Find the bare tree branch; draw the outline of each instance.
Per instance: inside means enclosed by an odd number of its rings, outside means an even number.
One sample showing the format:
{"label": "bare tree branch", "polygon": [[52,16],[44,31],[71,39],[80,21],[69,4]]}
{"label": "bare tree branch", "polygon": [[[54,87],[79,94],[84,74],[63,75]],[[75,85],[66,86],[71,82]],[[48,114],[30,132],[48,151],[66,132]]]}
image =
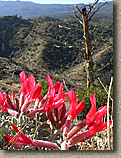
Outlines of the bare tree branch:
{"label": "bare tree branch", "polygon": [[74,5],[80,14],[82,15],[82,13],[80,9],[79,9],[77,5]]}
{"label": "bare tree branch", "polygon": [[90,38],[91,38],[93,34],[96,30],[98,26],[99,25],[95,25],[95,26],[91,32],[90,34]]}
{"label": "bare tree branch", "polygon": [[105,3],[104,3],[96,8],[94,12],[92,14],[88,19],[89,20],[93,19],[92,18],[99,9],[107,3],[106,1]]}
{"label": "bare tree branch", "polygon": [[97,4],[99,1],[100,0],[96,0],[89,8],[89,10],[87,14],[87,18],[88,17],[92,10],[92,9],[96,3]]}
{"label": "bare tree branch", "polygon": [[76,11],[73,10],[74,13],[76,18],[79,20],[80,24],[84,25],[83,24],[83,23],[79,17],[78,15],[77,17]]}

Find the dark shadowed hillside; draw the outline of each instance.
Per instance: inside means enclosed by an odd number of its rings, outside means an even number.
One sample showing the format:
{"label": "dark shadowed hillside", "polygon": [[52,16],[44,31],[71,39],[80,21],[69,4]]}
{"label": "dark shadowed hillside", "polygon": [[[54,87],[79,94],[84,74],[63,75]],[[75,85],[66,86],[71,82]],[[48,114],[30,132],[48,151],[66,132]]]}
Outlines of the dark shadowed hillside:
{"label": "dark shadowed hillside", "polygon": [[[85,62],[86,60],[85,47],[82,28],[77,20],[78,19],[73,18],[61,20],[55,18],[49,17],[38,17],[31,20],[26,20],[16,16],[8,16],[0,18],[0,56],[7,58],[0,59],[2,67],[0,67],[5,75],[1,75],[1,83],[3,83],[2,80],[8,79],[8,75],[13,75],[14,70],[26,71],[28,74],[33,73],[37,80],[41,78],[45,79],[46,75],[50,74],[54,79],[62,81],[64,77],[67,85],[74,88],[80,87],[85,88],[86,80],[86,69]],[[95,18],[92,23],[92,26],[96,24],[98,25],[98,28],[92,37],[92,51],[94,51],[93,61],[94,75],[95,84],[97,84],[97,78],[100,77],[105,84],[109,84],[110,78],[113,74],[112,67],[113,59],[112,55],[113,49],[112,27],[113,23],[112,17],[108,18],[105,17],[100,19]],[[5,65],[7,64],[4,63],[5,59],[8,61],[7,68]],[[14,63],[14,67],[10,66],[12,63]],[[13,76],[13,83],[16,77]]]}

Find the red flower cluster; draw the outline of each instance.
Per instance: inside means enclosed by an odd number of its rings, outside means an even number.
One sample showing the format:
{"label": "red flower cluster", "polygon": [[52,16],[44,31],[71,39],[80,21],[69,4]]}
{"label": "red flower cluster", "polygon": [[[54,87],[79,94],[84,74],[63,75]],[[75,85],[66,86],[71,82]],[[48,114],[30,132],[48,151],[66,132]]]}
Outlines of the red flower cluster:
{"label": "red flower cluster", "polygon": [[[103,123],[103,116],[106,115],[107,111],[107,106],[100,107],[96,113],[96,101],[95,94],[93,94],[90,98],[91,103],[92,107],[91,108],[86,116],[86,119],[82,121],[75,126],[70,130],[72,120],[74,120],[79,113],[81,113],[84,108],[85,104],[85,103],[84,99],[83,101],[79,103],[79,99],[76,96],[76,94],[74,90],[69,91],[69,92],[64,94],[63,89],[63,84],[60,82],[58,82],[54,85],[49,75],[48,75],[46,79],[49,85],[48,93],[45,95],[43,99],[41,99],[42,86],[40,82],[37,86],[34,78],[31,74],[27,79],[27,76],[24,71],[20,73],[21,88],[19,92],[20,94],[20,98],[18,99],[15,95],[14,90],[13,93],[13,97],[12,101],[8,94],[6,94],[6,98],[3,93],[0,92],[0,106],[1,104],[0,110],[2,110],[2,112],[7,112],[11,115],[17,118],[21,115],[25,115],[28,117],[34,117],[37,112],[42,113],[40,112],[44,112],[47,114],[48,118],[49,119],[56,130],[60,130],[62,126],[63,134],[63,142],[61,145],[61,149],[66,150],[70,147],[79,142],[83,142],[88,139],[92,138],[97,132],[105,130],[107,127],[107,122]],[[11,124],[16,133],[20,133],[20,134],[19,138],[9,136],[9,135],[4,136],[5,140],[10,143],[16,145],[20,145],[41,146],[54,149],[60,149],[56,144],[45,141],[37,140],[32,140],[28,137],[21,133],[20,132],[15,125]],[[69,96],[69,109],[66,113],[66,108],[65,104],[67,96],[68,98]],[[85,131],[80,134],[77,133],[85,126],[87,126]],[[35,102],[33,103],[35,103],[33,107],[31,107],[31,103]],[[110,123],[111,125],[111,120]]]}

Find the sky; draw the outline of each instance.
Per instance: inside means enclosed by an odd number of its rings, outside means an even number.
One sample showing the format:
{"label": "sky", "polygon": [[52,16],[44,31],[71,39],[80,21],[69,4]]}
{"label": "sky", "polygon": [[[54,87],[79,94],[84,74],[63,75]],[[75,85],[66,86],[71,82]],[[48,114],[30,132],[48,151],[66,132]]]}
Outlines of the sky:
{"label": "sky", "polygon": [[[35,3],[46,4],[73,4],[82,3],[87,4],[95,2],[95,0],[19,0],[22,1],[30,1]],[[100,0],[100,2],[103,1],[104,3],[104,0]],[[9,1],[7,0],[1,0],[4,1]],[[12,1],[16,1],[14,0],[9,0]],[[109,0],[107,1],[111,1],[113,0]]]}

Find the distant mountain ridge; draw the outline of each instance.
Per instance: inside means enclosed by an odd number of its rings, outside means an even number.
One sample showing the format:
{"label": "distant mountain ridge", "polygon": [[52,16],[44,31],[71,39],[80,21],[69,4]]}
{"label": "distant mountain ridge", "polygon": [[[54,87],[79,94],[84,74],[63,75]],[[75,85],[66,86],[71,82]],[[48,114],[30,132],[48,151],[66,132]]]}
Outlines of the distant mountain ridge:
{"label": "distant mountain ridge", "polygon": [[[31,2],[19,1],[0,1],[0,16],[16,15],[17,14],[19,16],[23,16],[21,17],[27,19],[31,18],[31,19],[36,17],[39,16],[46,16],[55,17],[68,16],[73,14],[74,5],[70,4],[39,4]],[[99,16],[108,16],[113,15],[113,1],[109,2],[101,8],[97,14]],[[77,5],[80,7],[84,5],[83,3],[82,3]]]}

